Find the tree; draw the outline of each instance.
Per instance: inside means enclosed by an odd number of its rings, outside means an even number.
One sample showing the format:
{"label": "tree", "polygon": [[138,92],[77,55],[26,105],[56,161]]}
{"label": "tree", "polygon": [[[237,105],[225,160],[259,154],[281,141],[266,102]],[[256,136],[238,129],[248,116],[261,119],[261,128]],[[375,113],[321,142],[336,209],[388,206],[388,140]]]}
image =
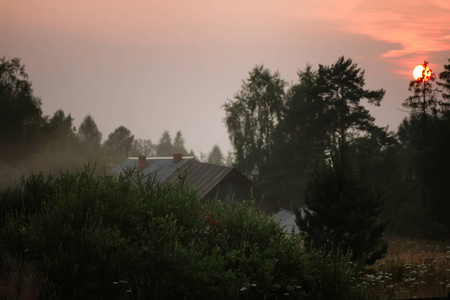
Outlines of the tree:
{"label": "tree", "polygon": [[365,99],[371,105],[379,106],[381,101],[385,94],[384,89],[376,90],[365,90],[364,70],[362,70],[348,58],[340,57],[334,65],[328,66],[319,65],[318,76],[318,85],[320,86],[321,96],[326,104],[325,116],[329,123],[329,129],[331,137],[339,136],[345,139],[349,130],[367,132],[377,128],[374,124],[374,119],[366,108],[360,102]]}
{"label": "tree", "polygon": [[224,106],[226,114],[225,121],[233,148],[235,152],[235,167],[252,179],[258,178],[259,173],[259,166],[268,160],[272,152],[274,141],[274,133],[276,125],[280,121],[284,102],[284,89],[285,83],[280,77],[278,72],[273,73],[262,66],[256,66],[249,74],[249,78],[242,83],[241,90],[236,93],[233,100],[229,100]]}
{"label": "tree", "polygon": [[[406,167],[404,168],[405,178],[409,182],[408,189],[404,192],[410,195],[410,197],[406,197],[405,202],[411,204],[415,202],[422,202],[417,207],[416,211],[412,213],[417,215],[417,211],[423,212],[429,207],[432,201],[430,197],[432,185],[427,184],[429,178],[434,178],[434,174],[428,171],[436,167],[436,164],[444,164],[440,162],[442,155],[434,158],[429,156],[434,151],[429,147],[436,144],[435,138],[445,140],[445,136],[436,136],[437,132],[442,133],[440,129],[435,125],[439,124],[442,125],[442,118],[447,114],[448,104],[445,100],[445,92],[443,100],[438,97],[438,89],[434,88],[435,75],[426,76],[425,71],[423,71],[423,76],[415,81],[411,81],[408,89],[414,93],[405,100],[403,106],[410,109],[410,117],[405,119],[399,127],[398,132]],[[423,65],[424,70],[428,69],[426,60]],[[445,91],[445,80],[442,85]],[[419,194],[421,201],[417,200]],[[442,77],[445,78],[445,72]]]}
{"label": "tree", "polygon": [[444,66],[444,71],[439,74],[439,79],[441,80],[437,82],[438,87],[442,88],[441,92],[442,100],[441,102],[440,100],[441,110],[442,114],[446,117],[450,117],[449,112],[450,112],[450,59],[448,59],[449,63],[449,64],[445,65]]}
{"label": "tree", "polygon": [[[409,90],[413,91],[413,95],[407,98],[402,105],[410,109],[411,111],[410,115],[416,117],[421,115],[422,121],[422,127],[421,131],[422,135],[422,139],[421,143],[418,147],[423,147],[424,143],[426,143],[427,119],[431,116],[437,116],[441,109],[441,104],[445,106],[444,102],[438,100],[437,96],[436,89],[434,89],[432,84],[435,79],[435,75],[431,73],[431,75],[427,80],[423,79],[415,80],[411,81],[409,86]],[[425,61],[423,65],[426,69],[428,62]]]}
{"label": "tree", "polygon": [[99,149],[101,144],[102,134],[98,129],[96,124],[92,117],[88,114],[84,119],[79,128],[78,132],[81,140],[91,151],[95,151]]}
{"label": "tree", "polygon": [[302,232],[306,234],[305,240],[306,244],[311,244],[315,249],[324,247],[330,251],[339,246],[344,251],[351,250],[354,261],[364,264],[372,264],[378,259],[382,258],[387,251],[387,243],[381,239],[387,223],[379,222],[378,218],[381,212],[382,201],[380,195],[375,194],[373,189],[364,182],[359,175],[349,156],[348,144],[340,137],[338,146],[333,148],[329,160],[321,160],[309,175],[305,191],[305,207],[296,212],[296,222]]}
{"label": "tree", "polygon": [[274,197],[278,198],[282,205],[286,207],[301,205],[303,198],[303,193],[306,177],[306,171],[315,160],[322,159],[339,137],[349,141],[355,136],[365,135],[373,131],[380,131],[381,129],[374,125],[374,118],[370,115],[369,111],[362,106],[361,101],[366,100],[373,105],[379,105],[385,92],[381,89],[374,91],[364,89],[364,72],[353,63],[351,59],[340,57],[334,65],[329,66],[319,65],[319,69],[314,72],[309,64],[305,70],[299,72],[299,83],[292,86],[286,94],[286,105],[279,123],[276,128],[275,135],[275,141],[270,159],[260,167],[261,175],[258,184]]}
{"label": "tree", "polygon": [[187,155],[188,152],[187,151],[184,145],[185,141],[180,130],[176,134],[176,136],[173,142],[173,149],[174,153],[182,154],[183,155]]}
{"label": "tree", "polygon": [[450,166],[450,119],[434,116],[428,116],[426,142],[423,141],[422,129],[423,123],[420,115],[412,115],[408,118],[405,118],[399,127],[397,134],[400,145],[401,170],[403,177],[400,183],[404,187],[395,207],[392,211],[393,219],[397,220],[401,218],[402,222],[393,223],[393,228],[398,234],[418,235],[433,238],[449,235],[450,222],[446,212],[450,209],[448,198],[450,191],[447,183],[449,179],[448,170]]}
{"label": "tree", "polygon": [[40,133],[40,129],[44,120],[42,117],[41,100],[33,95],[32,85],[25,70],[25,66],[20,64],[20,58],[15,58],[9,61],[4,57],[0,59],[0,146],[0,159],[8,163],[14,163],[21,160],[33,151],[39,142]]}
{"label": "tree", "polygon": [[70,114],[66,116],[62,109],[56,111],[52,117],[45,123],[42,130],[47,140],[51,144],[58,144],[64,146],[68,146],[76,139],[75,128],[73,125],[73,119]]}
{"label": "tree", "polygon": [[172,140],[169,132],[168,131],[164,131],[159,141],[159,143],[156,147],[156,153],[158,157],[172,156],[174,153],[174,147],[172,144]]}
{"label": "tree", "polygon": [[404,119],[398,130],[398,135],[401,148],[401,155],[404,166],[402,170],[404,177],[403,184],[405,188],[401,200],[396,211],[405,212],[405,225],[397,224],[396,229],[404,229],[409,234],[411,229],[416,233],[433,238],[448,235],[450,226],[449,220],[446,213],[450,208],[448,197],[450,190],[447,183],[449,179],[448,173],[450,157],[449,158],[450,148],[450,118],[449,109],[450,65],[444,65],[445,71],[439,74],[440,81],[436,83],[441,90],[433,88],[434,75],[427,81],[422,80],[410,82],[409,88],[414,94],[406,99],[403,105],[410,108],[410,116]]}
{"label": "tree", "polygon": [[214,145],[211,151],[208,156],[208,163],[219,165],[224,165],[224,158],[219,146],[217,144],[215,145]]}
{"label": "tree", "polygon": [[234,154],[232,151],[228,151],[228,153],[225,161],[225,165],[228,166],[234,166],[235,159]]}
{"label": "tree", "polygon": [[326,117],[326,103],[321,96],[318,84],[318,74],[309,64],[305,70],[298,72],[299,82],[291,87],[286,94],[286,103],[283,113],[283,117],[277,127],[274,137],[275,141],[271,158],[260,167],[260,179],[258,183],[264,191],[279,201],[282,206],[288,208],[292,205],[297,205],[302,201],[305,176],[305,171],[314,160],[323,156],[330,143],[327,127],[329,123]]}
{"label": "tree", "polygon": [[123,126],[119,126],[113,133],[111,133],[108,137],[103,146],[109,151],[118,153],[122,153],[128,156],[128,154],[131,149],[134,138],[131,134],[130,130]]}
{"label": "tree", "polygon": [[149,140],[142,139],[138,139],[134,141],[132,145],[131,155],[134,156],[144,155],[147,156],[155,156],[156,154],[156,146]]}

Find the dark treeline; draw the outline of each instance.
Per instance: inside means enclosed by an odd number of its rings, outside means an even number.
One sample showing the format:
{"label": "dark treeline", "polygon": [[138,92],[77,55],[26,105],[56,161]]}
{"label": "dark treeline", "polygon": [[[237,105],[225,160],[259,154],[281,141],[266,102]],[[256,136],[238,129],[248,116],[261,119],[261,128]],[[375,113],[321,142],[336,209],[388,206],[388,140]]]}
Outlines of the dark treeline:
{"label": "dark treeline", "polygon": [[[317,71],[308,65],[305,70],[298,71],[298,82],[288,85],[278,73],[256,65],[233,98],[225,103],[226,123],[235,155],[235,166],[254,181],[259,190],[279,202],[280,206],[297,211],[302,207],[314,209],[313,215],[322,209],[320,226],[327,222],[333,227],[346,222],[350,213],[364,220],[378,219],[373,228],[383,229],[388,220],[388,233],[414,236],[435,237],[449,236],[450,222],[448,215],[450,208],[450,162],[448,158],[450,151],[450,65],[445,65],[445,71],[425,82],[410,82],[412,95],[402,104],[411,111],[396,131],[377,126],[366,105],[380,106],[386,91],[365,89],[364,71],[350,60],[342,57],[332,66],[319,65]],[[348,203],[325,196],[326,192],[338,198],[344,195]],[[313,217],[305,209],[306,219]],[[352,226],[360,227],[362,223],[355,222]],[[310,218],[307,223],[313,226]]]}
{"label": "dark treeline", "polygon": [[[51,116],[44,116],[41,107],[41,99],[33,94],[32,86],[24,67],[18,58],[10,59],[0,58],[0,189],[12,184],[22,175],[28,175],[32,172],[42,171],[47,172],[74,171],[81,168],[86,164],[96,164],[96,173],[108,172],[127,156],[145,155],[150,156],[171,156],[175,153],[191,156],[195,156],[193,150],[188,151],[185,147],[185,141],[181,131],[178,131],[173,139],[168,131],[163,132],[158,143],[153,143],[148,139],[136,139],[129,129],[123,126],[117,128],[102,142],[102,134],[99,130],[96,123],[91,115],[87,115],[77,129],[73,122],[72,114],[67,114],[62,110],[58,110]],[[219,148],[216,144],[208,155],[202,154],[200,159],[217,164],[225,164],[225,160]]]}

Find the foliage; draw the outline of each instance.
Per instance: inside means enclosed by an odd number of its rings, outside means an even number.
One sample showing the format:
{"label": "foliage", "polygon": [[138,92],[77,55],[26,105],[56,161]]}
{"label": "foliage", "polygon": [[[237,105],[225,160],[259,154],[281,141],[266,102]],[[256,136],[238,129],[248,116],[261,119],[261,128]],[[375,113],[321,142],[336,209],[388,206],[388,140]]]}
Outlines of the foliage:
{"label": "foliage", "polygon": [[[426,127],[426,116],[436,116],[448,110],[449,104],[445,101],[439,100],[437,93],[438,91],[433,87],[433,83],[435,79],[434,73],[427,81],[420,80],[411,81],[409,86],[409,90],[413,91],[413,95],[404,100],[403,106],[409,108],[412,116],[421,116],[424,122],[423,126]],[[425,67],[427,66],[428,62],[425,61],[423,65]],[[443,79],[445,76],[443,72],[443,74]]]}
{"label": "foliage", "polygon": [[[306,171],[315,160],[323,158],[338,138],[350,141],[354,139],[366,136],[386,134],[384,130],[375,126],[374,119],[363,105],[363,100],[373,105],[379,106],[385,92],[384,90],[369,90],[364,88],[365,84],[364,73],[352,60],[340,57],[335,64],[329,66],[319,65],[318,71],[313,71],[309,64],[304,71],[298,71],[299,82],[291,87],[285,95],[285,106],[282,111],[282,118],[278,124],[272,123],[276,127],[272,152],[268,159],[259,165],[260,173],[257,184],[265,190],[270,196],[278,198],[284,207],[300,206],[303,202],[303,192],[306,181]],[[383,146],[380,139],[372,139],[375,143],[365,144],[379,149]]]}
{"label": "foliage", "polygon": [[93,151],[97,151],[100,147],[102,138],[102,134],[98,129],[96,124],[92,117],[88,114],[84,119],[79,128],[78,132],[81,140],[86,146],[89,150]]}
{"label": "foliage", "polygon": [[157,146],[156,147],[156,155],[159,157],[169,157],[173,155],[174,153],[174,147],[172,143],[172,139],[169,132],[168,131],[164,131],[161,137]]}
{"label": "foliage", "polygon": [[111,133],[108,137],[104,144],[105,149],[112,152],[125,154],[127,156],[131,149],[134,138],[131,134],[130,130],[123,126],[119,126],[113,133]]}
{"label": "foliage", "polygon": [[185,141],[180,130],[176,133],[176,137],[174,138],[173,145],[173,149],[174,153],[185,155],[189,154],[184,145]]}
{"label": "foliage", "polygon": [[341,140],[338,146],[332,150],[330,160],[320,162],[311,172],[305,191],[305,207],[296,212],[296,222],[300,230],[306,234],[305,242],[315,248],[325,247],[330,250],[340,247],[346,251],[351,251],[353,261],[363,264],[372,264],[378,259],[382,258],[387,250],[387,243],[381,239],[386,225],[378,220],[382,203],[381,198],[371,187],[361,179],[350,159],[348,149],[348,144]]}
{"label": "foliage", "polygon": [[217,144],[215,145],[214,145],[211,151],[208,156],[208,160],[207,158],[208,163],[219,165],[224,165],[224,157],[220,148]]}
{"label": "foliage", "polygon": [[362,106],[361,101],[366,99],[369,104],[379,106],[382,99],[385,93],[384,89],[376,90],[364,90],[365,83],[364,72],[350,59],[346,59],[341,56],[334,65],[328,66],[319,65],[318,76],[318,83],[322,90],[321,94],[327,106],[325,114],[330,123],[332,134],[336,133],[344,139],[349,129],[364,131],[370,131],[375,127],[373,118],[367,109]]}
{"label": "foliage", "polygon": [[40,299],[43,293],[42,288],[44,284],[44,279],[40,273],[30,264],[26,261],[22,261],[9,255],[5,255],[0,258],[0,299],[27,299],[29,300]]}
{"label": "foliage", "polygon": [[439,78],[441,80],[437,82],[437,85],[442,88],[442,96],[443,100],[450,100],[450,59],[448,59],[449,64],[445,65],[444,66],[444,71],[439,74]]}
{"label": "foliage", "polygon": [[236,93],[233,100],[229,100],[224,106],[226,114],[225,121],[231,142],[235,152],[235,167],[251,179],[255,179],[259,173],[259,167],[270,159],[274,142],[274,133],[276,124],[280,121],[284,102],[284,89],[285,83],[277,72],[272,74],[269,69],[266,69],[262,66],[256,66],[249,74],[249,78],[242,83],[241,90]]}
{"label": "foliage", "polygon": [[395,223],[397,232],[404,234],[420,235],[428,237],[448,236],[450,225],[446,211],[450,210],[448,196],[450,191],[447,184],[448,180],[450,141],[450,118],[434,116],[428,116],[426,137],[422,137],[422,119],[417,115],[403,121],[398,130],[400,142],[402,146],[401,152],[404,166],[403,193],[397,204],[395,217],[403,222]]}
{"label": "foliage", "polygon": [[231,201],[223,202],[216,200],[203,204],[194,191],[183,185],[157,184],[151,178],[144,180],[140,173],[130,172],[118,178],[108,176],[96,177],[89,168],[82,172],[66,173],[55,176],[34,175],[0,194],[0,255],[18,258],[18,265],[27,264],[34,272],[38,289],[42,298],[65,299],[133,298],[170,299],[240,298],[247,299],[278,298],[284,295],[299,299],[340,299],[364,299],[352,280],[357,270],[348,263],[348,255],[303,249],[298,237],[289,238],[274,221],[250,205]]}
{"label": "foliage", "polygon": [[410,298],[435,299],[447,296],[447,290],[450,286],[450,251],[449,240],[429,241],[431,240],[415,240],[393,237],[389,239],[390,246],[389,252],[383,260],[377,262],[372,268],[368,268],[362,277],[362,285],[366,287],[365,292],[368,295],[375,295],[382,299],[412,299]]}
{"label": "foliage", "polygon": [[132,156],[137,156],[141,155],[150,156],[155,156],[156,154],[156,146],[148,139],[137,139],[133,141],[131,153]]}
{"label": "foliage", "polygon": [[35,149],[39,141],[40,128],[43,122],[41,107],[41,100],[33,95],[32,85],[25,70],[25,66],[20,64],[20,59],[16,58],[8,60],[4,57],[0,59],[0,129],[0,157],[5,163],[14,164],[26,157]]}
{"label": "foliage", "polygon": [[448,178],[450,142],[449,138],[450,128],[450,116],[448,112],[449,105],[448,100],[448,66],[444,66],[445,70],[439,76],[441,81],[436,83],[442,90],[433,88],[434,75],[429,81],[411,81],[410,88],[414,94],[406,99],[403,105],[411,109],[409,117],[404,119],[398,129],[399,151],[401,159],[400,173],[402,177],[395,192],[395,196],[389,204],[392,217],[395,221],[389,228],[391,232],[413,236],[420,236],[431,238],[448,235],[450,226],[449,220],[446,212],[450,209],[448,197],[450,191],[447,184]]}
{"label": "foliage", "polygon": [[312,161],[323,156],[329,142],[327,131],[323,129],[326,123],[323,112],[326,104],[320,96],[317,80],[318,74],[308,65],[305,71],[298,71],[299,82],[291,87],[286,94],[286,105],[283,111],[283,116],[275,132],[275,141],[273,149],[273,153],[268,161],[260,167],[260,180],[258,184],[270,195],[277,198],[285,208],[294,205],[298,205],[303,198],[302,192],[304,187],[305,179],[304,171],[309,167]]}
{"label": "foliage", "polygon": [[73,143],[76,138],[76,133],[75,128],[73,125],[73,119],[70,114],[67,117],[62,109],[56,111],[52,117],[48,121],[43,124],[42,130],[46,144],[54,147],[55,145],[62,146],[68,146]]}

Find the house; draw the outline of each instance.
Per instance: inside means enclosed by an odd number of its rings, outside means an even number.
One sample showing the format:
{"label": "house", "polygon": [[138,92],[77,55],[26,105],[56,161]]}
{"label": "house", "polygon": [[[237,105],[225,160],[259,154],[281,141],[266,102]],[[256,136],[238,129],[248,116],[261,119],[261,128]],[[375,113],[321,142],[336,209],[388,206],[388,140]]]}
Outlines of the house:
{"label": "house", "polygon": [[[175,183],[180,182],[180,178],[186,173],[185,182],[186,184],[196,189],[198,195],[204,199],[212,199],[217,196],[219,200],[232,199],[235,201],[252,200],[252,182],[237,170],[233,167],[216,165],[208,163],[200,162],[192,157],[184,157],[180,154],[174,154],[173,157],[148,157],[144,156],[134,157],[130,157],[117,166],[113,171],[117,175],[130,168],[134,168],[143,173],[144,178],[150,176],[154,177],[157,182],[164,183]],[[291,233],[293,227],[296,233],[297,229],[295,225],[295,215],[279,208],[275,201],[267,198],[255,202],[256,206],[268,215],[272,215],[276,213],[275,219],[284,229],[287,233]]]}
{"label": "house", "polygon": [[176,183],[180,181],[180,176],[186,173],[185,183],[196,189],[199,196],[205,199],[211,199],[217,196],[219,199],[223,200],[227,197],[233,197],[234,200],[241,201],[245,199],[249,200],[251,197],[251,192],[252,182],[233,167],[223,166],[200,162],[192,157],[184,157],[180,154],[174,154],[173,157],[148,157],[144,156],[134,157],[129,157],[115,168],[113,170],[115,174],[119,174],[129,168],[136,168],[141,172],[143,172],[144,178],[150,176],[154,176],[156,181],[162,183]]}

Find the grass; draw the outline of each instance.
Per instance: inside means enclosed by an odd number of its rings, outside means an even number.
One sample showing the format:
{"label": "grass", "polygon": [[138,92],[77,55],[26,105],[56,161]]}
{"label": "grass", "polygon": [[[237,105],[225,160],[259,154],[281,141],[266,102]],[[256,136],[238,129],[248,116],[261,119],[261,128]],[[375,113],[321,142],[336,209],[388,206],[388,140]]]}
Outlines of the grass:
{"label": "grass", "polygon": [[362,275],[362,285],[366,287],[366,291],[370,295],[384,299],[422,298],[427,297],[445,297],[450,290],[450,240],[429,242],[422,240],[417,240],[402,238],[388,238],[390,244],[389,251],[385,258],[366,270]]}

